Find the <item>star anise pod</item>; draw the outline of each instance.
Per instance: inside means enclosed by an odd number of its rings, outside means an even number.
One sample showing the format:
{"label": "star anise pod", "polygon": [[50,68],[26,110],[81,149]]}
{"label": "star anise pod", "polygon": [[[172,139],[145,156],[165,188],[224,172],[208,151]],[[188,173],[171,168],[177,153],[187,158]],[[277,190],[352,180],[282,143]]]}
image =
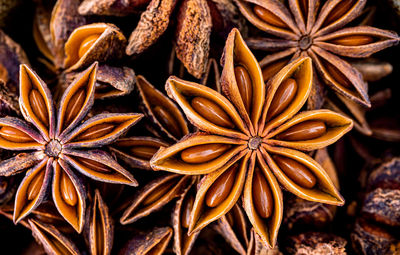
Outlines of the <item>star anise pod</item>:
{"label": "star anise pod", "polygon": [[[343,58],[363,58],[398,43],[400,39],[396,33],[369,26],[343,27],[362,13],[366,0],[355,0],[349,1],[329,0],[320,7],[320,1],[316,0],[301,1],[297,0],[290,0],[287,7],[282,2],[275,0],[235,0],[242,14],[256,27],[275,37],[267,38],[250,38],[248,42],[250,47],[267,51],[279,51],[262,59],[260,63],[263,70],[264,81],[273,76],[278,70],[292,59],[302,56],[309,56],[313,59],[314,67],[318,72],[319,78],[322,78],[324,82],[336,92],[363,106],[370,107],[370,102],[367,92],[367,85],[359,71]],[[315,86],[310,104],[314,108],[319,107],[322,100],[323,94],[319,95],[317,86]]]}
{"label": "star anise pod", "polygon": [[243,206],[251,223],[264,242],[274,247],[282,217],[282,194],[278,181],[285,188],[298,196],[307,200],[337,205],[342,205],[344,201],[323,168],[308,155],[300,151],[310,151],[325,147],[338,139],[352,128],[352,121],[342,115],[326,110],[309,111],[298,113],[306,101],[310,93],[313,76],[311,58],[300,58],[287,65],[265,86],[259,64],[243,40],[238,30],[234,29],[229,35],[225,48],[221,81],[222,94],[202,85],[186,81],[171,76],[166,83],[167,94],[176,101],[189,119],[200,131],[189,134],[177,143],[167,148],[161,148],[154,156],[150,162],[153,169],[189,175],[205,175],[200,182],[190,219],[189,234],[196,232],[225,214],[235,205],[239,198],[243,193]]}
{"label": "star anise pod", "polygon": [[82,178],[76,174],[74,170],[93,179],[104,182],[124,184],[136,186],[137,182],[129,172],[122,167],[106,152],[97,148],[110,143],[126,132],[133,125],[141,119],[142,115],[134,113],[118,114],[99,114],[81,123],[93,104],[97,67],[97,61],[74,80],[62,96],[57,113],[51,93],[46,85],[35,72],[25,65],[20,66],[20,93],[19,104],[25,120],[11,117],[0,118],[0,147],[8,150],[25,151],[10,159],[5,160],[0,163],[0,175],[7,176],[18,173],[25,169],[29,169],[19,187],[16,195],[13,219],[16,223],[25,217],[43,201],[49,190],[51,190],[54,202],[60,214],[73,226],[76,231],[81,232],[84,222],[85,202],[86,194]]}

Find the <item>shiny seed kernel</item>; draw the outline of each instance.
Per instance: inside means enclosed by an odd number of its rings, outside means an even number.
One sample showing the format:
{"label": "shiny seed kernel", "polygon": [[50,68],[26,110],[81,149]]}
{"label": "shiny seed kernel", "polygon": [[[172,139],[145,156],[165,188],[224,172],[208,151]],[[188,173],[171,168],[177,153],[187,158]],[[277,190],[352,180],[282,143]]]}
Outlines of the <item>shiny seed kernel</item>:
{"label": "shiny seed kernel", "polygon": [[45,174],[45,169],[41,170],[40,171],[37,175],[33,177],[33,179],[30,183],[27,189],[27,199],[30,201],[34,199],[38,196],[43,183],[44,178]]}
{"label": "shiny seed kernel", "polygon": [[262,69],[262,73],[264,82],[266,82],[270,79],[276,74],[288,63],[288,59],[282,59],[277,61],[276,61],[266,66]]}
{"label": "shiny seed kernel", "polygon": [[268,183],[265,177],[261,171],[258,167],[256,167],[254,172],[252,189],[253,201],[256,210],[259,216],[263,218],[268,218],[271,216],[273,209],[273,202],[272,193]]}
{"label": "shiny seed kernel", "polygon": [[366,35],[350,35],[352,36],[347,36],[338,38],[331,41],[329,42],[336,44],[346,46],[356,46],[365,45],[373,42],[374,41],[373,37]]}
{"label": "shiny seed kernel", "polygon": [[45,101],[43,97],[39,91],[35,89],[34,89],[30,92],[29,97],[29,99],[30,105],[34,114],[35,114],[44,125],[48,127],[48,114],[47,107],[45,103]]}
{"label": "shiny seed kernel", "polygon": [[238,166],[239,165],[235,164],[224,172],[223,174],[219,176],[215,182],[212,185],[207,192],[205,197],[206,205],[210,207],[215,207],[222,203],[227,197],[231,191],[232,188],[234,184],[235,179]]}
{"label": "shiny seed kernel", "polygon": [[179,128],[178,123],[172,114],[171,114],[160,106],[155,106],[157,107],[154,107],[153,111],[157,118],[165,127],[171,134],[178,138],[179,138],[183,135],[182,134],[180,127]]}
{"label": "shiny seed kernel", "polygon": [[326,70],[337,83],[346,88],[351,88],[352,86],[351,82],[347,79],[347,77],[334,66],[328,62],[326,61],[324,61],[325,66]]}
{"label": "shiny seed kernel", "polygon": [[268,119],[271,119],[279,114],[285,110],[293,100],[294,99],[298,89],[297,81],[291,78],[289,78],[284,81],[281,84],[278,88],[274,96],[269,109],[268,114]]}
{"label": "shiny seed kernel", "polygon": [[94,171],[104,173],[108,173],[106,174],[113,172],[113,170],[107,166],[101,163],[90,159],[84,158],[79,158],[78,161],[80,164],[89,169]]}
{"label": "shiny seed kernel", "polygon": [[11,142],[21,143],[25,143],[34,141],[30,136],[23,132],[15,128],[7,126],[4,126],[0,128],[0,136],[4,139]]}
{"label": "shiny seed kernel", "polygon": [[287,26],[281,19],[274,14],[268,10],[260,6],[256,5],[253,8],[254,13],[261,19],[270,25],[271,25],[282,28],[286,28]]}
{"label": "shiny seed kernel", "polygon": [[191,147],[182,151],[181,154],[181,159],[186,162],[189,163],[197,164],[198,163],[202,163],[213,160],[221,155],[230,148],[230,145],[226,144],[206,144],[202,145],[199,145]]}
{"label": "shiny seed kernel", "polygon": [[78,114],[82,107],[86,98],[85,88],[82,88],[75,92],[75,93],[71,98],[69,101],[65,111],[64,126],[65,127],[72,123],[72,122]]}
{"label": "shiny seed kernel", "polygon": [[191,105],[195,111],[199,113],[202,117],[215,124],[224,127],[229,128],[233,128],[235,127],[230,118],[222,108],[218,105],[208,99],[201,97],[196,97],[191,100]]}
{"label": "shiny seed kernel", "polygon": [[250,113],[251,106],[252,100],[253,89],[252,86],[252,81],[249,73],[244,66],[236,66],[234,70],[235,76],[239,90],[242,100],[248,113]]}
{"label": "shiny seed kernel", "polygon": [[115,124],[113,123],[103,123],[101,124],[96,125],[92,127],[91,127],[78,136],[77,140],[81,141],[84,140],[89,140],[96,139],[102,137],[107,134],[111,133],[114,129],[115,128]]}
{"label": "shiny seed kernel", "polygon": [[323,26],[326,26],[336,21],[342,17],[349,11],[356,1],[357,0],[348,0],[344,1],[340,1],[333,9],[326,18],[323,23]]}
{"label": "shiny seed kernel", "polygon": [[281,170],[292,180],[298,185],[304,188],[306,188],[310,189],[314,187],[316,183],[316,178],[311,171],[307,169],[307,167],[300,163],[290,158],[278,155],[274,155],[273,158]]}
{"label": "shiny seed kernel", "polygon": [[190,218],[191,211],[192,211],[195,199],[194,196],[190,196],[190,194],[184,202],[182,206],[182,207],[181,226],[184,228],[189,228]]}
{"label": "shiny seed kernel", "polygon": [[74,185],[70,179],[64,171],[63,170],[61,174],[60,185],[60,189],[62,198],[67,204],[71,206],[75,206],[77,204],[78,200],[78,196],[76,191]]}
{"label": "shiny seed kernel", "polygon": [[172,179],[160,186],[156,189],[152,190],[152,192],[145,197],[141,204],[144,206],[150,205],[151,204],[158,200],[165,195],[170,191],[172,187],[176,185],[176,183],[175,179]]}
{"label": "shiny seed kernel", "polygon": [[156,153],[159,148],[150,146],[141,145],[139,146],[133,146],[129,149],[132,155],[132,156],[147,160],[150,160],[155,153]]}
{"label": "shiny seed kernel", "polygon": [[295,125],[286,130],[278,135],[277,134],[277,139],[281,140],[290,141],[294,141],[309,140],[317,138],[325,134],[326,130],[326,126],[324,122],[323,121],[309,120],[311,121],[306,121]]}
{"label": "shiny seed kernel", "polygon": [[78,55],[79,58],[81,58],[90,48],[100,36],[102,34],[93,34],[84,39],[81,44],[79,48]]}

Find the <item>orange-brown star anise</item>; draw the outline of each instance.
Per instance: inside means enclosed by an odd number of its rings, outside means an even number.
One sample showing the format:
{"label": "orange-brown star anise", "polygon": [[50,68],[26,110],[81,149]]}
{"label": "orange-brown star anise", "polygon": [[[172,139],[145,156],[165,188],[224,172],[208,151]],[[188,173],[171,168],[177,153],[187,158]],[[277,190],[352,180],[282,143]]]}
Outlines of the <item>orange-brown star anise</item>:
{"label": "orange-brown star anise", "polygon": [[[361,74],[356,68],[339,56],[354,58],[364,58],[385,48],[398,44],[400,39],[396,33],[368,26],[359,26],[342,28],[362,13],[366,0],[350,0],[346,1],[336,0],[328,0],[320,7],[320,0],[288,0],[288,8],[279,0],[235,0],[242,14],[255,26],[261,30],[276,37],[266,38],[252,38],[247,41],[251,48],[277,52],[267,56],[260,62],[265,80],[274,75],[278,70],[292,59],[302,56],[308,56],[312,58],[315,67],[323,81],[335,91],[361,105],[370,107],[370,102],[367,91],[367,85]],[[313,100],[322,101],[321,96],[316,95]],[[313,91],[313,96],[319,92]]]}
{"label": "orange-brown star anise", "polygon": [[7,150],[26,151],[0,163],[0,175],[7,176],[15,174],[25,169],[30,169],[26,174],[19,187],[16,195],[13,219],[16,223],[25,217],[41,203],[46,196],[51,184],[52,195],[55,206],[68,223],[72,225],[76,231],[81,232],[84,223],[85,203],[86,196],[84,183],[81,177],[75,174],[74,169],[93,179],[105,182],[125,184],[136,186],[137,182],[132,175],[118,164],[110,155],[103,151],[95,148],[100,147],[115,140],[125,132],[143,116],[135,113],[119,114],[100,114],[81,123],[93,104],[97,67],[97,61],[74,80],[62,96],[57,115],[51,93],[45,83],[27,65],[20,65],[20,95],[19,99],[20,107],[26,121],[11,117],[0,118],[0,147]]}
{"label": "orange-brown star anise", "polygon": [[307,56],[296,60],[286,66],[265,86],[259,64],[243,40],[238,30],[234,29],[229,35],[225,47],[221,80],[222,94],[205,86],[170,76],[166,84],[167,94],[178,103],[188,118],[200,131],[189,134],[177,143],[167,148],[162,148],[155,154],[150,163],[154,169],[190,175],[205,175],[200,182],[190,217],[189,234],[196,232],[225,214],[235,205],[239,198],[243,193],[243,206],[251,223],[264,242],[274,247],[282,217],[282,194],[279,183],[286,189],[304,199],[308,200],[337,205],[342,205],[344,201],[324,169],[314,160],[302,151],[309,151],[325,147],[338,139],[352,128],[352,121],[342,115],[326,110],[299,112],[309,96],[312,84],[312,61]]}

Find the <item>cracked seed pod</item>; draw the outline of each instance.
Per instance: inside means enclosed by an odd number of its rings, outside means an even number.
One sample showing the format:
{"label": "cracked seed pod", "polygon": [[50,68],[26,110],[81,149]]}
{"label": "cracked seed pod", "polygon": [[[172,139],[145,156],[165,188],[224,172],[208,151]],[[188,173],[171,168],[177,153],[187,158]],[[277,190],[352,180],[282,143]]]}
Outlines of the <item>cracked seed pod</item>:
{"label": "cracked seed pod", "polygon": [[150,214],[155,211],[159,210],[165,205],[181,194],[182,190],[187,184],[187,182],[191,180],[191,176],[180,176],[175,174],[171,174],[160,177],[154,180],[149,183],[136,193],[135,197],[129,202],[131,202],[124,212],[120,219],[120,223],[124,225],[132,223]]}
{"label": "cracked seed pod", "polygon": [[188,125],[186,120],[181,112],[175,103],[158,90],[146,80],[143,76],[139,75],[137,78],[137,86],[139,91],[139,95],[142,99],[141,106],[142,112],[144,112],[146,116],[157,127],[149,131],[155,131],[154,135],[158,137],[167,136],[170,140],[176,141],[189,133]]}
{"label": "cracked seed pod", "polygon": [[148,170],[152,170],[150,166],[150,160],[160,147],[165,147],[170,144],[166,143],[159,139],[151,137],[129,137],[127,138],[122,138],[118,140],[110,146],[110,150],[120,159],[131,167],[134,168],[138,168]]}
{"label": "cracked seed pod", "polygon": [[130,14],[134,13],[144,8],[151,0],[83,0],[78,9],[78,12],[82,15],[90,15],[113,16],[126,16]]}
{"label": "cracked seed pod", "polygon": [[197,182],[196,178],[191,178],[191,180],[185,188],[176,203],[174,208],[172,212],[172,224],[174,232],[174,240],[173,247],[175,254],[180,255],[186,255],[190,253],[197,238],[200,232],[194,233],[189,236],[187,232],[189,224],[191,210],[192,210],[195,197],[196,182]]}
{"label": "cracked seed pod", "polygon": [[[136,78],[134,70],[125,66],[121,67],[105,65],[99,65],[98,72],[96,77],[95,94],[95,99],[105,99],[123,96],[130,94],[134,88],[134,86],[136,83]],[[74,78],[83,72],[70,72],[65,74],[65,78],[67,82],[76,79]],[[66,86],[66,82],[60,85]]]}
{"label": "cracked seed pod", "polygon": [[92,24],[81,26],[75,29],[71,34],[65,44],[65,55],[64,66],[67,72],[73,71],[79,69],[85,68],[96,61],[103,62],[122,58],[124,49],[126,44],[126,39],[118,27],[112,24],[100,23],[92,23]]}
{"label": "cracked seed pod", "polygon": [[186,136],[177,143],[167,148],[161,148],[154,156],[150,162],[153,169],[189,175],[205,175],[200,182],[190,220],[189,234],[197,231],[223,216],[235,205],[239,198],[243,194],[243,206],[251,223],[266,245],[274,246],[282,217],[282,194],[278,182],[294,194],[307,200],[343,206],[344,201],[334,186],[329,176],[317,162],[299,150],[312,151],[332,144],[352,128],[352,121],[342,115],[326,110],[309,111],[298,113],[308,98],[312,83],[312,64],[310,58],[300,58],[286,66],[265,86],[258,63],[244,42],[238,31],[234,29],[229,36],[225,47],[223,72],[221,78],[222,94],[202,85],[172,77],[167,80],[166,86],[167,94],[178,103],[188,118],[200,131]]}
{"label": "cracked seed pod", "polygon": [[65,236],[55,227],[51,225],[46,224],[36,220],[30,219],[29,218],[28,222],[32,230],[32,233],[36,240],[42,245],[45,250],[47,254],[55,255],[60,254],[64,254],[79,255],[80,253],[76,245],[72,242]]}
{"label": "cracked seed pod", "polygon": [[57,209],[63,217],[77,232],[81,232],[84,224],[84,218],[86,194],[83,176],[77,175],[76,171],[95,180],[136,186],[137,182],[130,173],[123,168],[107,153],[97,148],[114,141],[132,126],[141,119],[142,115],[133,113],[117,114],[100,114],[81,123],[93,104],[95,80],[98,63],[94,63],[87,71],[78,76],[68,88],[63,95],[57,112],[50,92],[46,84],[27,66],[21,64],[20,73],[20,93],[19,102],[25,120],[12,117],[0,118],[0,147],[7,150],[16,151],[30,151],[18,153],[15,157],[0,162],[0,175],[8,177],[29,168],[16,193],[13,221],[17,223],[38,207],[50,192]]}
{"label": "cracked seed pod", "polygon": [[282,255],[278,247],[272,248],[265,246],[259,235],[258,236],[254,230],[255,229],[251,229],[249,243],[246,255]]}
{"label": "cracked seed pod", "polygon": [[119,255],[160,255],[164,253],[173,234],[173,230],[169,227],[156,227],[150,231],[146,233],[140,233],[135,235],[125,246],[119,253]]}

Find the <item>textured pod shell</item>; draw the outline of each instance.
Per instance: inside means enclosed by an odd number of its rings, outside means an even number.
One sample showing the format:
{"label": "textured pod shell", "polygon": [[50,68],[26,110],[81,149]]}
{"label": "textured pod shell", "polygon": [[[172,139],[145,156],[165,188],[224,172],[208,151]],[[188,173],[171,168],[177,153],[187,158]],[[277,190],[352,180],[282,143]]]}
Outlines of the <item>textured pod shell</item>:
{"label": "textured pod shell", "polygon": [[[126,43],[126,39],[120,30],[114,24],[96,23],[82,26],[73,31],[65,44],[65,56],[64,67],[67,68],[67,72],[87,67],[95,61],[104,62],[109,60],[122,58]],[[83,55],[79,58],[79,49],[83,41],[88,37],[94,35],[98,35],[97,39]]]}
{"label": "textured pod shell", "polygon": [[50,26],[51,12],[45,8],[44,4],[37,3],[34,16],[33,25],[33,37],[37,46],[39,50],[46,58],[52,62],[54,62],[54,55],[53,51],[54,49],[50,31]]}
{"label": "textured pod shell", "polygon": [[125,16],[136,12],[142,9],[150,0],[129,1],[123,0],[85,0],[79,5],[78,12],[82,15],[89,15],[112,16]]}
{"label": "textured pod shell", "polygon": [[28,123],[17,118],[11,117],[6,117],[4,118],[0,118],[0,128],[7,127],[12,128],[24,133],[32,139],[28,142],[16,142],[8,140],[1,136],[0,137],[0,147],[4,149],[11,150],[38,150],[42,148],[46,142],[40,134],[33,129]]}

